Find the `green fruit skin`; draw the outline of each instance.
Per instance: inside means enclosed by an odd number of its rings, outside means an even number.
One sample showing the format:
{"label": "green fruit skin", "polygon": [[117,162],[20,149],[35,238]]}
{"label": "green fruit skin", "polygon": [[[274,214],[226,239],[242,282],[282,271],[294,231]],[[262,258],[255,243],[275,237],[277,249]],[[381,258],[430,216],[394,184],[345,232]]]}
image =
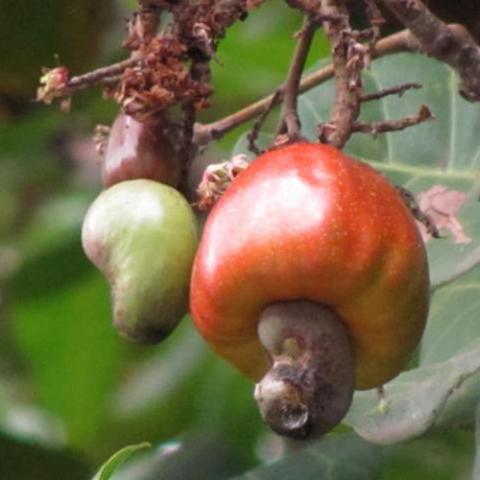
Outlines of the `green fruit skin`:
{"label": "green fruit skin", "polygon": [[188,310],[188,292],[191,269],[198,242],[197,222],[190,206],[181,194],[171,187],[149,180],[124,181],[102,192],[87,211],[82,230],[82,245],[89,259],[103,272],[111,286],[114,322],[120,333],[129,339],[144,343],[158,343],[170,333]]}

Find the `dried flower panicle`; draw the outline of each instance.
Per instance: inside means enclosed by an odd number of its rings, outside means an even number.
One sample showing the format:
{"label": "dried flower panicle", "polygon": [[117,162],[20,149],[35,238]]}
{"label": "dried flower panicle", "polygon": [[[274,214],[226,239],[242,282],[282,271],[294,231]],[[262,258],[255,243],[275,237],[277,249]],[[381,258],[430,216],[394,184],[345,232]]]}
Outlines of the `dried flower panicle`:
{"label": "dried flower panicle", "polygon": [[131,51],[138,50],[152,40],[156,34],[159,22],[159,12],[154,8],[145,7],[139,11],[134,13],[128,24],[128,34],[122,45],[125,48]]}
{"label": "dried flower panicle", "polygon": [[158,10],[142,9],[130,22],[129,33],[125,47],[135,51],[135,55],[143,60],[139,65],[125,70],[119,87],[114,96],[125,112],[141,121],[159,112],[164,111],[175,105],[188,103],[193,104],[197,111],[209,106],[209,98],[212,92],[208,62],[214,57],[219,39],[223,37],[227,28],[237,20],[243,18],[247,12],[247,0],[203,0],[189,3],[168,1],[163,2],[156,2],[157,7],[169,11],[173,17],[173,21],[160,34],[155,34],[155,19],[158,19]]}
{"label": "dried flower panicle", "polygon": [[197,205],[200,210],[209,210],[223,194],[235,178],[235,177],[249,166],[246,155],[240,154],[235,156],[230,160],[225,162],[209,165],[205,170],[198,188],[197,193],[200,199]]}
{"label": "dried flower panicle", "polygon": [[202,0],[185,5],[184,1],[170,8],[175,19],[176,32],[183,42],[191,48],[196,49],[204,54],[207,58],[211,58],[208,52],[216,49],[218,40],[224,37],[227,28],[239,19],[245,18],[247,14],[247,0]]}
{"label": "dried flower panicle", "polygon": [[46,68],[41,69],[43,74],[40,80],[40,86],[37,90],[37,100],[49,104],[56,98],[63,95],[63,91],[67,88],[69,80],[69,70],[64,66],[60,66],[52,69]]}
{"label": "dried flower panicle", "polygon": [[164,111],[175,104],[187,101],[193,101],[198,110],[207,106],[207,100],[212,92],[210,85],[193,79],[188,64],[187,47],[176,38],[168,34],[163,34],[155,37],[145,48],[143,53],[144,61],[139,65],[125,70],[121,83],[114,96],[126,113],[135,117],[140,121],[160,111]]}
{"label": "dried flower panicle", "polygon": [[[165,112],[173,107],[200,110],[209,107],[209,98],[213,91],[210,82],[210,61],[214,58],[219,39],[225,35],[226,29],[236,21],[245,18],[251,2],[244,0],[198,0],[194,2],[183,2],[176,0],[141,0],[139,10],[135,12],[128,25],[128,32],[123,46],[131,52],[130,59],[70,79],[68,70],[63,66],[44,72],[37,94],[39,100],[50,103],[56,98],[68,96],[76,90],[101,83],[107,84],[104,94],[105,98],[114,98],[126,113],[143,122],[161,112]],[[169,12],[173,19],[158,33],[158,28],[163,14]]]}

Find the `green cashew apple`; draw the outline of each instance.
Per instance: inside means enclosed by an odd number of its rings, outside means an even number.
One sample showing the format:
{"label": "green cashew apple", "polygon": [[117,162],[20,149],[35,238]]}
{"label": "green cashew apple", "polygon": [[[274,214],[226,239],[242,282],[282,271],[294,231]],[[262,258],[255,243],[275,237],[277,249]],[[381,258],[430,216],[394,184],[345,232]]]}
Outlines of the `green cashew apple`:
{"label": "green cashew apple", "polygon": [[132,340],[144,343],[157,343],[169,334],[187,311],[189,282],[192,264],[198,241],[197,224],[192,209],[182,195],[172,187],[149,180],[142,179],[119,183],[101,193],[88,210],[82,229],[82,244],[87,256],[105,275],[111,287],[114,323],[122,335]]}

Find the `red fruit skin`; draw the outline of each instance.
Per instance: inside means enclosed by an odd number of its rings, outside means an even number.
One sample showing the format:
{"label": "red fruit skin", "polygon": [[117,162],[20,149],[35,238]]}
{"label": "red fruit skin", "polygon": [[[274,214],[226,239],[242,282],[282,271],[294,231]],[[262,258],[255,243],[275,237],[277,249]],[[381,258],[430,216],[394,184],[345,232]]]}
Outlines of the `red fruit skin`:
{"label": "red fruit skin", "polygon": [[112,126],[108,140],[104,162],[102,166],[102,184],[106,188],[123,181],[138,179],[150,179],[176,187],[179,180],[180,168],[175,151],[172,144],[172,140],[163,128],[161,123],[142,123],[128,115],[120,113],[116,118]]}
{"label": "red fruit skin", "polygon": [[214,350],[256,382],[269,370],[270,362],[257,337],[257,321],[264,307],[277,301],[310,300],[330,307],[342,318],[354,346],[356,362],[356,389],[366,389],[381,385],[398,374],[419,342],[427,318],[429,299],[429,275],[425,248],[413,218],[393,186],[382,175],[366,164],[348,157],[332,147],[318,144],[297,143],[263,154],[237,178],[210,213],[195,261],[191,281],[191,312],[197,328]]}

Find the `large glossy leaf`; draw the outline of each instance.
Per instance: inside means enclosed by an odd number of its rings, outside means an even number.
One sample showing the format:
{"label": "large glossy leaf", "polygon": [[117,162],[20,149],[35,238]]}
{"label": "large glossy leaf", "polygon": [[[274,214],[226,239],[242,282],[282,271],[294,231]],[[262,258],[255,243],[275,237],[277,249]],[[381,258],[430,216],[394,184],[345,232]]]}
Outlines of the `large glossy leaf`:
{"label": "large glossy leaf", "polygon": [[[249,471],[238,479],[244,480],[297,479],[344,479],[407,480],[466,480],[471,469],[473,446],[473,433],[450,429],[446,431],[427,435],[421,438],[388,447],[369,444],[349,433],[337,435],[332,434],[323,441],[313,443],[295,452],[295,445],[281,460],[266,466]],[[283,441],[277,437],[277,447]]]}
{"label": "large glossy leaf", "polygon": [[434,292],[429,319],[422,343],[420,361],[422,365],[427,365],[442,361],[446,361],[465,349],[479,341],[480,337],[480,268],[477,267],[454,282],[446,285]]}
{"label": "large glossy leaf", "polygon": [[345,421],[354,426],[356,431],[363,437],[373,442],[384,444],[394,443],[418,436],[430,428],[442,413],[447,403],[455,390],[462,386],[465,381],[480,371],[480,339],[470,348],[446,361],[424,366],[405,372],[385,386],[386,397],[381,401],[375,391],[357,393],[352,407]]}
{"label": "large glossy leaf", "polygon": [[183,480],[187,479],[204,480],[223,480],[231,477],[246,468],[241,451],[235,450],[225,438],[216,436],[208,432],[203,431],[182,436],[182,438],[164,443],[155,448],[155,449],[135,458],[111,479],[120,480]]}
{"label": "large glossy leaf", "polygon": [[[376,392],[358,392],[347,420],[360,434],[375,442],[390,443],[417,436],[437,422],[458,418],[456,414],[462,411],[462,418],[472,418],[472,408],[480,393],[476,374],[480,367],[480,329],[478,319],[480,308],[478,301],[480,266],[480,221],[478,195],[480,188],[480,150],[478,144],[478,133],[480,126],[480,109],[478,105],[466,103],[457,93],[457,81],[454,72],[444,65],[419,55],[401,54],[378,60],[365,75],[366,91],[374,91],[396,85],[402,79],[423,84],[422,89],[409,92],[402,97],[387,97],[379,101],[363,104],[362,120],[374,121],[400,118],[415,113],[422,104],[428,104],[437,120],[403,131],[376,136],[356,135],[347,143],[346,152],[370,163],[397,184],[404,186],[417,194],[436,186],[465,193],[465,201],[455,216],[469,241],[461,242],[448,230],[442,230],[445,239],[429,241],[427,245],[434,293],[425,338],[422,344],[419,367],[403,374],[386,386],[386,403],[380,404]],[[298,104],[304,133],[313,140],[316,132],[315,124],[328,119],[334,96],[333,82],[328,82],[302,96]],[[234,153],[239,153],[246,150],[245,139],[240,139]],[[268,138],[265,134],[261,139],[264,143]]]}
{"label": "large glossy leaf", "polygon": [[[448,284],[435,291],[430,318],[423,338],[420,359],[421,365],[428,365],[454,358],[457,354],[477,342],[480,337],[480,324],[479,320],[480,304],[479,300],[480,284],[480,268],[477,267],[452,284]],[[476,406],[480,398],[480,374],[468,379],[452,391],[445,410],[437,421],[443,424],[471,424]]]}
{"label": "large glossy leaf", "polygon": [[298,479],[351,480],[351,479],[366,480],[378,478],[378,474],[383,458],[383,453],[382,449],[363,440],[353,435],[348,435],[331,436],[298,451],[271,465],[252,470],[241,476],[235,478],[235,480],[285,480]]}

